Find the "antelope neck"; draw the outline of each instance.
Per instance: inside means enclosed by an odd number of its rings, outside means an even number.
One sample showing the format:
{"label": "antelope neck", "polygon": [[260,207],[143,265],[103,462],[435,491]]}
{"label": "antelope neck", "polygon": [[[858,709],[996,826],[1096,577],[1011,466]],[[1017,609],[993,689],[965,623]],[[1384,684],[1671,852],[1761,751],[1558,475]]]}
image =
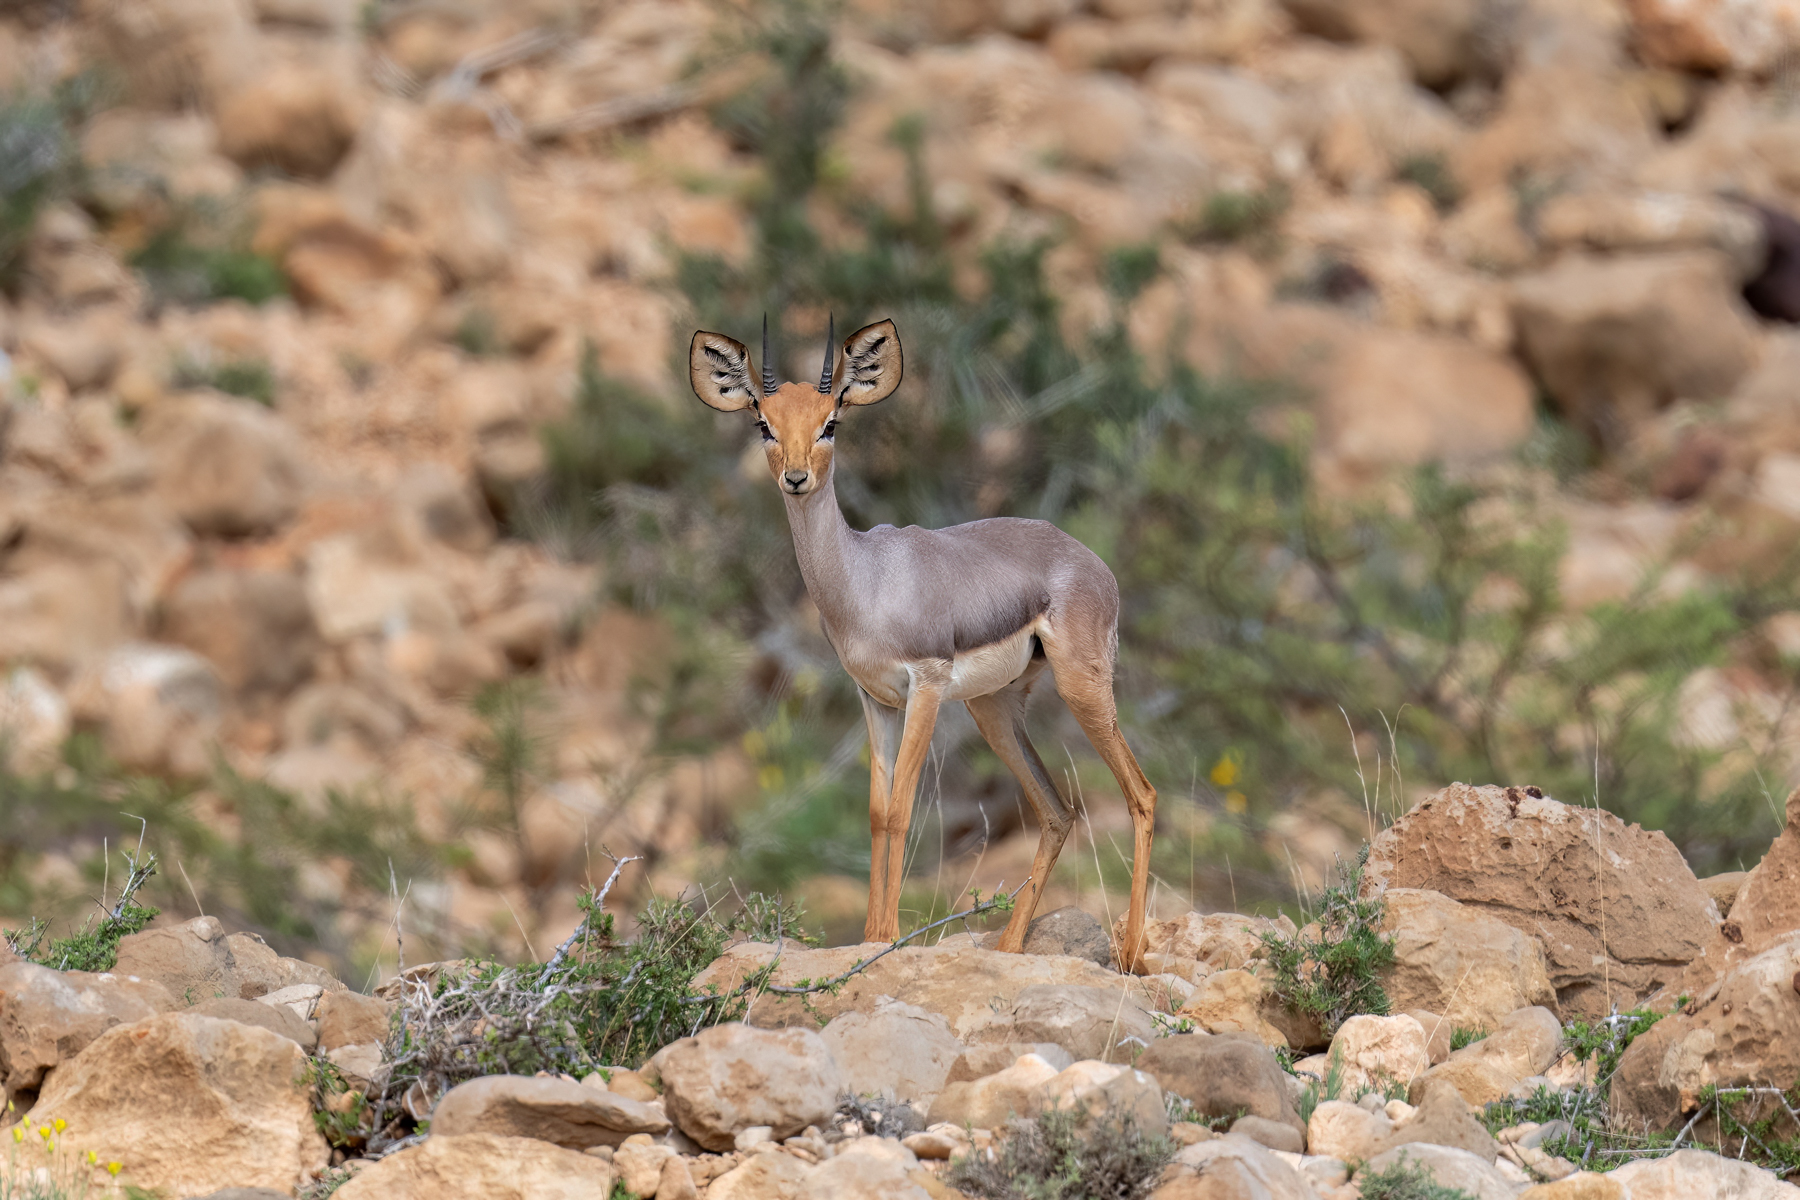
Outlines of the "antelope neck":
{"label": "antelope neck", "polygon": [[818,487],[803,497],[783,493],[798,563],[806,587],[828,628],[841,628],[852,607],[851,559],[857,535],[844,518],[835,494],[835,463],[829,464]]}

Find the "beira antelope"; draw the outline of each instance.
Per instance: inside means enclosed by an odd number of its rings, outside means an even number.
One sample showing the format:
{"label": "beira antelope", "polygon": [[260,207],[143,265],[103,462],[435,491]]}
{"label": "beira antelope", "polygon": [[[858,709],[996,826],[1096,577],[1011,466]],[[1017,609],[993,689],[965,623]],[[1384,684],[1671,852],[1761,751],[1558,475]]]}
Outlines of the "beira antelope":
{"label": "beira antelope", "polygon": [[852,530],[838,505],[833,482],[835,435],[845,408],[876,404],[894,392],[902,377],[902,347],[891,320],[870,324],[837,345],[831,323],[818,385],[776,382],[764,319],[760,378],[744,344],[718,333],[698,331],[690,344],[690,381],[699,398],[717,411],[751,411],[776,483],[784,498],[801,574],[840,662],[859,688],[870,740],[871,879],[865,940],[897,940],[905,845],[916,792],[941,704],[964,701],[983,737],[1016,777],[1042,828],[1031,875],[1021,889],[997,948],[1020,953],[1037,903],[1075,819],[1026,734],[1026,701],[1047,666],[1059,693],[1119,783],[1134,826],[1134,862],[1125,935],[1115,949],[1121,969],[1142,973],[1147,885],[1156,796],[1118,728],[1113,688],[1119,596],[1116,580],[1097,554],[1047,521],[997,517],[937,530],[881,525],[867,531]]}

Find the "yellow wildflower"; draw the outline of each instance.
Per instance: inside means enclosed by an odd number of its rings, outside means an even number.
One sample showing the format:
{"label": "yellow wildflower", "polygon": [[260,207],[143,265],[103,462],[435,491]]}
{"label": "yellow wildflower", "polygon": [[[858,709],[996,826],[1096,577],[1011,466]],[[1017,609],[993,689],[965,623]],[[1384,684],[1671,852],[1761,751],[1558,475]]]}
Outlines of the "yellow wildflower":
{"label": "yellow wildflower", "polygon": [[38,1128],[38,1132],[41,1138],[47,1141],[53,1136],[53,1129],[48,1125],[43,1125]]}
{"label": "yellow wildflower", "polygon": [[90,1165],[98,1165],[98,1160],[97,1153],[93,1150],[90,1149],[87,1153],[87,1160]]}
{"label": "yellow wildflower", "polygon": [[12,1131],[15,1143],[21,1143],[24,1139],[24,1129],[23,1125],[16,1125]]}
{"label": "yellow wildflower", "polygon": [[122,1168],[122,1163],[117,1161],[109,1161],[106,1165],[106,1169],[110,1175],[116,1177],[120,1172]]}
{"label": "yellow wildflower", "polygon": [[1217,760],[1209,774],[1210,781],[1219,787],[1229,788],[1238,781],[1241,774],[1242,764],[1241,755],[1235,751],[1228,751]]}
{"label": "yellow wildflower", "polygon": [[60,1133],[66,1130],[67,1126],[66,1120],[62,1118],[57,1118],[52,1121],[52,1125],[56,1132]]}

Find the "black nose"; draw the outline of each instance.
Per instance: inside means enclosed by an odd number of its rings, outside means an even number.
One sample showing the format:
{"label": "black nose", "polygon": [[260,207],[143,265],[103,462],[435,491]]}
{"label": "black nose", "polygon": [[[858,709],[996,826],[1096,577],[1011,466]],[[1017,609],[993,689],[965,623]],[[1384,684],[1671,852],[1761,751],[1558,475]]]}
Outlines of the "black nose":
{"label": "black nose", "polygon": [[807,472],[789,472],[784,473],[783,479],[789,488],[797,490],[806,482],[809,476]]}

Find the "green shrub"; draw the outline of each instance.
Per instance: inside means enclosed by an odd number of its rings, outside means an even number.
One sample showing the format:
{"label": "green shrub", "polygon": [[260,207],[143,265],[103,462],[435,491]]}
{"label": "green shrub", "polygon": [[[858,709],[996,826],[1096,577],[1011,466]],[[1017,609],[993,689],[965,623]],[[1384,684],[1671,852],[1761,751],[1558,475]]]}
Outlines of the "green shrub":
{"label": "green shrub", "polygon": [[1173,1159],[1177,1147],[1167,1138],[1142,1132],[1128,1115],[1094,1118],[1084,1123],[1074,1111],[1052,1110],[1034,1119],[1014,1120],[1002,1138],[992,1161],[977,1153],[955,1160],[944,1177],[947,1183],[969,1195],[987,1200],[1141,1200],[1153,1191],[1164,1167]]}
{"label": "green shrub", "polygon": [[1488,1031],[1481,1028],[1473,1028],[1461,1026],[1454,1026],[1451,1032],[1450,1045],[1452,1052],[1459,1050],[1484,1039],[1488,1036]]}
{"label": "green shrub", "polygon": [[1289,197],[1284,185],[1277,183],[1263,189],[1252,191],[1222,190],[1208,196],[1199,213],[1186,229],[1190,237],[1203,240],[1233,242],[1265,237],[1273,232],[1288,207]]}
{"label": "green shrub", "polygon": [[1360,1014],[1387,1015],[1390,1001],[1380,982],[1380,973],[1395,961],[1391,936],[1378,931],[1386,907],[1379,897],[1365,899],[1358,896],[1370,849],[1365,843],[1351,868],[1340,867],[1341,881],[1324,889],[1311,924],[1318,927],[1317,937],[1307,937],[1305,929],[1293,937],[1270,931],[1259,935],[1267,953],[1271,985],[1276,996],[1293,1011],[1318,1019],[1327,1035],[1334,1034],[1347,1018]]}
{"label": "green shrub", "polygon": [[203,239],[189,232],[202,221],[200,217],[188,217],[157,232],[131,258],[132,265],[142,274],[159,302],[193,305],[234,298],[258,305],[288,293],[287,279],[279,264],[273,259],[234,242],[213,230]]}
{"label": "green shrub", "polygon": [[1355,1182],[1359,1187],[1362,1200],[1476,1200],[1467,1191],[1439,1183],[1423,1164],[1412,1160],[1403,1154],[1395,1163],[1378,1171],[1362,1171],[1357,1174]]}
{"label": "green shrub", "polygon": [[1427,193],[1440,213],[1446,213],[1454,209],[1461,199],[1462,191],[1446,159],[1439,153],[1411,155],[1399,164],[1396,174],[1399,179],[1415,184]]}
{"label": "green shrub", "polygon": [[124,851],[127,874],[113,905],[105,907],[97,926],[90,915],[79,930],[65,938],[51,940],[47,946],[43,944],[49,930],[48,922],[33,918],[25,930],[0,930],[7,946],[20,958],[59,970],[102,972],[111,970],[116,963],[119,940],[144,929],[161,910],[136,903],[137,893],[156,871],[156,855]]}
{"label": "green shrub", "polygon": [[276,390],[276,380],[270,363],[259,359],[227,359],[214,364],[203,365],[191,360],[178,363],[172,380],[177,387],[209,387],[228,394],[253,401],[267,407],[273,407]]}

